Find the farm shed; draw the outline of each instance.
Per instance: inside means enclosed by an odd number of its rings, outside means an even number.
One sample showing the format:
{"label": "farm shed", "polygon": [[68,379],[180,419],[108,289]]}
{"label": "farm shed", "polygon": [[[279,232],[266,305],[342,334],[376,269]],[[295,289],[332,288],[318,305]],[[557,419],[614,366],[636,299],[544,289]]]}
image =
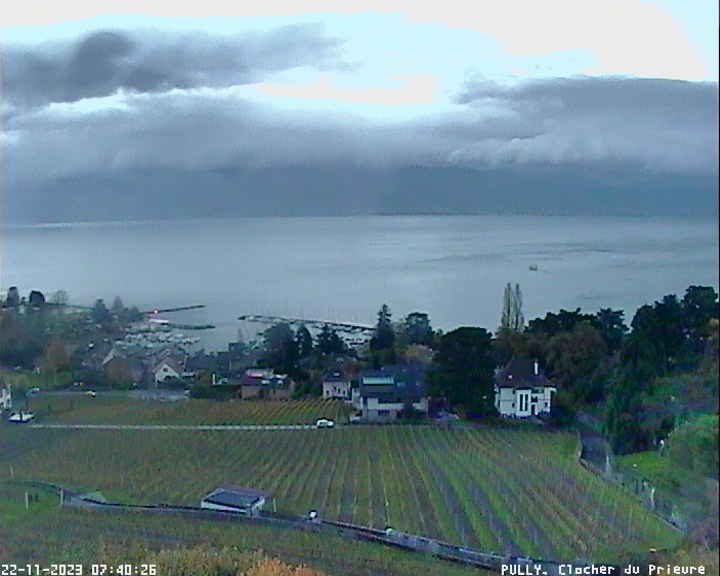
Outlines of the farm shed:
{"label": "farm shed", "polygon": [[258,515],[261,510],[270,496],[270,492],[249,488],[228,486],[218,488],[205,496],[201,502],[201,508],[206,509],[236,512],[248,515]]}

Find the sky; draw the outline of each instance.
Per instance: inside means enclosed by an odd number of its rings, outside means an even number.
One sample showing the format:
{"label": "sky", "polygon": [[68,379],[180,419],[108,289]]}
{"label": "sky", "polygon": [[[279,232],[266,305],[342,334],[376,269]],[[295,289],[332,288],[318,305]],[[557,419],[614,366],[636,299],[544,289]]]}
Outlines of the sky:
{"label": "sky", "polygon": [[[301,188],[325,185],[302,175],[318,170],[361,169],[370,179],[412,166],[436,170],[575,170],[617,179],[633,173],[658,182],[669,176],[702,179],[717,186],[718,8],[716,2],[663,0],[511,0],[500,2],[379,0],[347,1],[307,0],[303,3],[271,0],[246,6],[212,0],[200,3],[144,1],[104,1],[101,13],[93,2],[68,1],[60,8],[29,0],[0,13],[3,198],[6,219],[52,218],[53,207],[72,197],[83,220],[79,186],[95,197],[111,184],[116,194],[105,204],[109,218],[126,188],[137,186],[137,173],[151,173],[156,187],[167,181],[182,189],[180,174],[202,175],[210,171],[231,171],[238,186],[223,191],[241,203],[251,174],[294,169],[288,184]],[[193,212],[192,190],[182,199]],[[281,191],[276,193],[278,207],[286,202]],[[261,187],[264,176],[251,181]]]}

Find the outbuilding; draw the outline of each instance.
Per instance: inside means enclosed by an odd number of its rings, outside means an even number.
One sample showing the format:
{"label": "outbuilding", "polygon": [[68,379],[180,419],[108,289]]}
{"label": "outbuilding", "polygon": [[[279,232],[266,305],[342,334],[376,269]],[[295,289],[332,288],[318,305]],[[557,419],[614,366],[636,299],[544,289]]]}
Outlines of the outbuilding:
{"label": "outbuilding", "polygon": [[218,488],[206,495],[201,502],[201,508],[205,509],[216,510],[240,513],[250,516],[255,516],[260,513],[271,494],[266,491],[243,487],[227,486]]}

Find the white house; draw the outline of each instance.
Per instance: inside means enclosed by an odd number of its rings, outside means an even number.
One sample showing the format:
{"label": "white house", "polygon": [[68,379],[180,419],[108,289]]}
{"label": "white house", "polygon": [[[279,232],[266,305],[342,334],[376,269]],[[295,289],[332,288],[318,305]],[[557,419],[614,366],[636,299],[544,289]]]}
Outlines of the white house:
{"label": "white house", "polygon": [[540,368],[536,360],[513,358],[508,365],[498,371],[495,376],[495,406],[501,416],[516,418],[526,418],[550,412],[553,394],[557,391],[555,387]]}
{"label": "white house", "polygon": [[428,397],[426,392],[424,368],[418,364],[387,366],[380,370],[360,371],[360,386],[352,391],[352,404],[361,414],[361,419],[372,422],[390,422],[395,420],[402,411],[411,408],[426,415],[428,411]]}
{"label": "white house", "polygon": [[155,366],[154,371],[154,381],[157,383],[161,383],[168,379],[180,379],[183,373],[183,369],[181,359],[171,356],[167,356],[159,361]]}
{"label": "white house", "polygon": [[12,407],[12,400],[11,387],[8,383],[8,385],[0,389],[0,411],[5,410],[10,410]]}
{"label": "white house", "polygon": [[322,382],[323,390],[322,399],[339,399],[349,401],[351,400],[351,383],[340,371],[325,375]]}
{"label": "white house", "polygon": [[259,514],[271,493],[262,490],[240,487],[228,486],[230,487],[221,487],[211,492],[202,499],[201,504],[201,508],[206,509],[242,513],[242,514],[254,516]]}

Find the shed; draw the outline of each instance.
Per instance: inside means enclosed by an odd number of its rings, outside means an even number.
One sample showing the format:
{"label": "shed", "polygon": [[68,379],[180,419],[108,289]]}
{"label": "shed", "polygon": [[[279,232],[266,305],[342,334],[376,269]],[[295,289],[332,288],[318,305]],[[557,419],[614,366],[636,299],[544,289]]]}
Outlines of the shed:
{"label": "shed", "polygon": [[250,488],[230,486],[226,486],[215,489],[204,497],[201,502],[201,508],[206,509],[217,510],[241,513],[247,515],[258,515],[267,501],[271,494],[266,491]]}

